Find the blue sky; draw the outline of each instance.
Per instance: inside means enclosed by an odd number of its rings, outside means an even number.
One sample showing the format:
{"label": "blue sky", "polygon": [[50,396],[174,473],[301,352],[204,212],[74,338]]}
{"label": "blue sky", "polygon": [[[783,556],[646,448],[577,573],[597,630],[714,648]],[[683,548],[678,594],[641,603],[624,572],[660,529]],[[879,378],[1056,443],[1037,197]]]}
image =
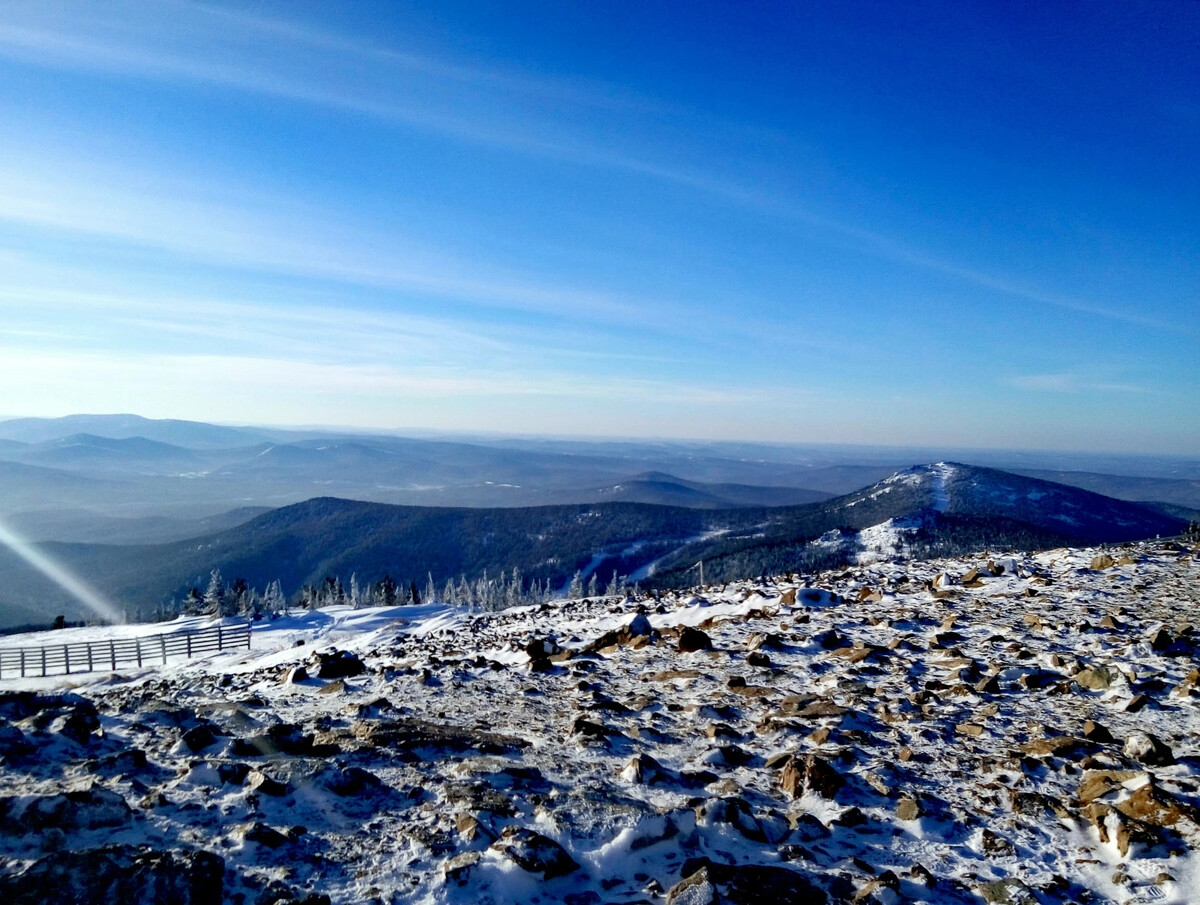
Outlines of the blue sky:
{"label": "blue sky", "polygon": [[1200,443],[1200,5],[1193,3],[686,3],[65,3],[11,0],[0,8],[0,415],[124,412],[215,421],[570,434],[1049,448],[1195,453]]}

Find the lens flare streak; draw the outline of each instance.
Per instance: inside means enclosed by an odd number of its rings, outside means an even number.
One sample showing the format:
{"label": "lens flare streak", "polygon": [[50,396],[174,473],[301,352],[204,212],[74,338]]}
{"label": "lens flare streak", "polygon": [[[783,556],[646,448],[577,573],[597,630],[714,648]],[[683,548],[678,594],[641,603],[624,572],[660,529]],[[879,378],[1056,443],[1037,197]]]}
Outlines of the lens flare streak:
{"label": "lens flare streak", "polygon": [[34,545],[0,521],[0,542],[27,563],[36,569],[76,599],[97,617],[108,623],[119,623],[124,621],[117,609],[97,592]]}

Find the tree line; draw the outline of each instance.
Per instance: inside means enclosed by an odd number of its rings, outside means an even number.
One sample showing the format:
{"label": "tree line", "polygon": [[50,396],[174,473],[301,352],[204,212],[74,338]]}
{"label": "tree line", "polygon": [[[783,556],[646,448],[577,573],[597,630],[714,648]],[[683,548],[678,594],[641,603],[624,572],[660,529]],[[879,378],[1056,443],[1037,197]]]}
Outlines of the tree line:
{"label": "tree line", "polygon": [[212,570],[205,591],[193,586],[181,602],[158,612],[160,618],[171,618],[176,615],[242,616],[254,619],[269,618],[283,614],[290,606],[313,611],[334,605],[358,608],[437,603],[461,607],[473,612],[494,612],[518,606],[540,605],[558,597],[578,598],[604,596],[620,596],[632,590],[625,579],[615,573],[602,588],[594,571],[586,580],[579,570],[565,588],[555,588],[549,580],[526,580],[519,569],[515,568],[491,578],[486,571],[473,581],[464,575],[447,581],[439,593],[430,572],[422,588],[414,581],[398,582],[388,575],[376,581],[362,583],[353,572],[347,584],[338,576],[328,576],[318,585],[306,585],[289,598],[284,594],[279,580],[272,581],[262,590],[250,586],[243,577],[227,581],[218,568]]}

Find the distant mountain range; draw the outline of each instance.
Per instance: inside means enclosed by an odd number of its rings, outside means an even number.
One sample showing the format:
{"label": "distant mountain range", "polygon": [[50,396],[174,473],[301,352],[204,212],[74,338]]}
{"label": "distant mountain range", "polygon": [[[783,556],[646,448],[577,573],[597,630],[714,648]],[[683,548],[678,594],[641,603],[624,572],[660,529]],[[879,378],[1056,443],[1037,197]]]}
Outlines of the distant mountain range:
{"label": "distant mountain range", "polygon": [[[320,498],[269,511],[201,538],[151,545],[45,543],[42,549],[132,613],[148,614],[155,606],[183,596],[191,586],[203,588],[211,569],[220,568],[226,578],[242,577],[257,587],[279,578],[288,594],[329,576],[374,581],[386,573],[399,581],[424,583],[430,573],[438,587],[449,578],[518,569],[528,578],[563,586],[576,571],[595,572],[602,584],[615,572],[661,586],[693,583],[692,565],[704,559],[707,578],[719,581],[767,572],[808,571],[852,556],[854,549],[825,542],[830,532],[847,539],[879,526],[903,526],[905,550],[912,556],[984,548],[1033,548],[1075,543],[1117,542],[1179,533],[1185,522],[1140,506],[1064,485],[986,468],[941,463],[906,469],[854,493],[806,504],[782,507],[702,508],[619,502],[524,508],[431,508]],[[83,615],[69,597],[6,550],[0,550],[0,625],[47,619],[47,614]],[[640,484],[667,486],[667,493],[713,493],[663,475],[643,475]],[[748,491],[734,488],[724,498]]]}
{"label": "distant mountain range", "polygon": [[[706,509],[784,507],[819,501],[863,487],[916,463],[942,457],[940,452],[910,449],[714,442],[557,440],[528,438],[420,438],[327,431],[223,426],[191,421],[146,419],[135,415],[74,415],[63,418],[0,420],[0,518],[37,540],[72,542],[154,543],[210,534],[216,524],[229,527],[257,512],[324,496],[402,505],[492,508],[632,502]],[[1150,505],[1170,514],[1187,517],[1200,507],[1200,460],[974,450],[964,461],[1043,478]]]}

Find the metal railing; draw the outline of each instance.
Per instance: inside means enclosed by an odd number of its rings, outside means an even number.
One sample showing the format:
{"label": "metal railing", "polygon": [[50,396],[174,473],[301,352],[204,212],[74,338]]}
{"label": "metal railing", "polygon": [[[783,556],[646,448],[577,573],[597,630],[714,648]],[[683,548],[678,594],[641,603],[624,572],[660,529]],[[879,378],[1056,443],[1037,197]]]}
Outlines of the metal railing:
{"label": "metal railing", "polygon": [[39,677],[119,669],[126,666],[165,665],[172,658],[189,658],[202,654],[250,647],[251,623],[247,621],[243,623],[221,624],[200,629],[184,629],[151,635],[24,647],[0,648],[0,678]]}

